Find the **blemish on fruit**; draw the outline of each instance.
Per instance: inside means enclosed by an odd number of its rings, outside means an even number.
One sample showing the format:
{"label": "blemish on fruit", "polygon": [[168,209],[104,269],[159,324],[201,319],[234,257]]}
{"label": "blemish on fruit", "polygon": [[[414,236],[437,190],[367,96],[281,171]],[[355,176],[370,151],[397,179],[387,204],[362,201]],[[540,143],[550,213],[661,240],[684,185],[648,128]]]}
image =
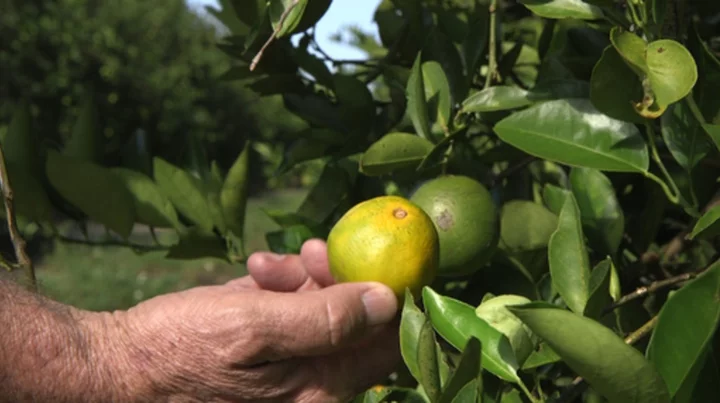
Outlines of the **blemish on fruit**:
{"label": "blemish on fruit", "polygon": [[407,211],[399,207],[393,210],[393,214],[395,218],[402,219],[406,217],[407,215]]}
{"label": "blemish on fruit", "polygon": [[454,224],[454,220],[451,214],[448,210],[443,210],[442,212],[437,219],[437,223],[440,228],[444,231],[446,231],[450,229],[453,225]]}
{"label": "blemish on fruit", "polygon": [[664,52],[664,48],[663,47],[659,47],[657,51],[658,53],[662,53]]}

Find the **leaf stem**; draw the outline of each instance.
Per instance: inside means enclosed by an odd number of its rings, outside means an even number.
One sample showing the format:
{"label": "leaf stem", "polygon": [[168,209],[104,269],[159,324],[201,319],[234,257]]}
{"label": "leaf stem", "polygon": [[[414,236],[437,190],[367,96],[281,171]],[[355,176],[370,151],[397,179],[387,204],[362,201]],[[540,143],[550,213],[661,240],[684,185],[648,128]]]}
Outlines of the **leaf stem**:
{"label": "leaf stem", "polygon": [[2,146],[0,146],[0,178],[4,202],[8,230],[15,254],[18,265],[25,271],[30,283],[30,287],[32,291],[37,291],[37,282],[33,263],[26,251],[26,243],[19,231],[17,224],[14,206],[14,197],[5,160],[4,152]]}
{"label": "leaf stem", "polygon": [[696,102],[692,93],[690,93],[685,97],[685,101],[694,117],[702,124],[706,124],[706,121]]}
{"label": "leaf stem", "polygon": [[637,11],[635,8],[635,1],[633,0],[628,0],[627,2],[628,8],[630,11],[633,22],[636,26],[636,27],[641,29],[644,28],[644,23],[642,19],[638,17]]}
{"label": "leaf stem", "polygon": [[517,383],[519,387],[529,400],[533,403],[541,403],[544,401],[535,397],[521,380]]}
{"label": "leaf stem", "polygon": [[659,154],[655,140],[655,132],[650,123],[646,121],[645,125],[652,158],[659,167],[668,182],[670,186],[668,187],[667,183],[648,171],[645,172],[645,176],[656,182],[660,185],[670,201],[674,204],[680,204],[680,192],[672,177],[667,170]]}
{"label": "leaf stem", "polygon": [[497,0],[491,0],[489,7],[490,18],[489,31],[488,67],[486,79],[484,88],[487,88],[492,85],[493,79],[497,78],[498,74],[497,70],[498,66],[497,57],[497,40],[496,36],[497,24]]}

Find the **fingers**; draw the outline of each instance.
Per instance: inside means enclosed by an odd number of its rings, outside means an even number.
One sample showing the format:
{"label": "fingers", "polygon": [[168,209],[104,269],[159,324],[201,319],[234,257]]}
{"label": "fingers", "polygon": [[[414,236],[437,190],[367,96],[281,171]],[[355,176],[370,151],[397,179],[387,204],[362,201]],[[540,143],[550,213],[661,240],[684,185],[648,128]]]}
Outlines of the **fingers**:
{"label": "fingers", "polygon": [[397,323],[393,326],[384,326],[376,335],[369,338],[361,344],[333,354],[323,356],[294,358],[264,365],[246,370],[251,374],[253,379],[262,380],[272,388],[247,387],[243,385],[242,391],[252,390],[259,392],[246,397],[255,401],[292,401],[300,403],[321,402],[345,402],[375,384],[382,382],[401,362]]}
{"label": "fingers", "polygon": [[247,268],[250,275],[259,288],[272,291],[281,292],[288,292],[297,290],[306,283],[308,279],[308,275],[299,255],[279,255],[267,252],[255,252],[247,259]]}
{"label": "fingers", "polygon": [[383,381],[395,370],[402,360],[399,345],[398,329],[394,326],[387,326],[381,332],[373,337],[361,346],[335,354],[315,358],[313,365],[319,373],[314,382],[308,380],[297,401],[348,401],[353,397],[372,386]]}
{"label": "fingers", "polygon": [[301,250],[301,259],[309,276],[321,287],[326,287],[335,283],[329,269],[326,243],[320,239],[311,239],[304,243]]}
{"label": "fingers", "polygon": [[[321,288],[334,284],[334,280],[331,275],[328,266],[326,243],[319,239],[313,239],[305,242],[302,247],[300,255],[279,255],[267,252],[255,252],[248,258],[247,265],[248,271],[257,288],[280,292],[288,292]],[[241,282],[242,287],[247,284],[245,282]]]}
{"label": "fingers", "polygon": [[398,312],[398,300],[388,287],[380,283],[349,283],[334,285],[326,288],[299,293],[266,294],[257,299],[262,299],[262,305],[258,302],[254,307],[258,310],[254,314],[258,321],[257,328],[262,330],[260,336],[265,341],[254,359],[263,359],[271,361],[293,357],[320,355],[334,352],[351,345],[377,328],[393,320]]}
{"label": "fingers", "polygon": [[253,278],[250,276],[242,276],[244,277],[237,278],[229,281],[225,283],[225,285],[235,290],[243,290],[256,289],[260,288]]}

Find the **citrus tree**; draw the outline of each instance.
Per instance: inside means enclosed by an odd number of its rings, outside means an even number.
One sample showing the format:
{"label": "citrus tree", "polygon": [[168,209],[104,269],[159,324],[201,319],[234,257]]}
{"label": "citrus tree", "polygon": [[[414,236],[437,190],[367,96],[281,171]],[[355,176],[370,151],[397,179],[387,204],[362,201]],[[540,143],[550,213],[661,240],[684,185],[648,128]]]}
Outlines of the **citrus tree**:
{"label": "citrus tree", "polygon": [[[313,27],[330,6],[331,0],[225,0],[211,12],[232,31],[218,46],[235,59],[225,78],[241,82],[263,97],[281,97],[287,114],[275,118],[302,121],[297,132],[285,143],[279,174],[308,161],[324,163],[319,178],[297,211],[265,211],[281,228],[265,235],[272,251],[295,254],[307,238],[327,238],[333,261],[348,261],[346,256],[368,256],[343,244],[343,238],[373,227],[384,241],[417,249],[415,254],[402,250],[408,264],[365,265],[392,285],[414,284],[398,294],[402,303],[399,334],[403,365],[384,382],[355,397],[356,402],[712,402],[720,398],[720,264],[718,260],[720,225],[720,97],[720,63],[718,59],[720,3],[698,0],[511,0],[381,1],[374,15],[381,41],[354,29],[351,41],[369,55],[363,60],[335,60],[318,48]],[[39,222],[52,229],[52,213],[60,205],[77,212],[75,219],[97,221],[125,240],[135,222],[178,232],[179,242],[169,247],[168,258],[219,257],[233,261],[244,260],[243,237],[251,139],[228,171],[214,166],[204,180],[156,155],[151,175],[90,160],[82,155],[82,138],[73,136],[61,149],[36,153],[21,109],[3,142],[9,180],[15,191],[15,205],[6,198],[6,211],[26,222]],[[378,206],[377,202],[404,205],[394,218],[422,217],[396,238],[387,218],[364,209],[358,219],[356,206]],[[364,276],[362,262],[350,261],[353,273],[335,267],[336,278],[349,282]]]}

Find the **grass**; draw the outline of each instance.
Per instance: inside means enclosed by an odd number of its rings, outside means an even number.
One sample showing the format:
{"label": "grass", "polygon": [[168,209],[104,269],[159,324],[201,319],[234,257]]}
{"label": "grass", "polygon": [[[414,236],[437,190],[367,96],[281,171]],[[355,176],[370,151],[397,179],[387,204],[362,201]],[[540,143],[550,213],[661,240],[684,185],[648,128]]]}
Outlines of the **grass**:
{"label": "grass", "polygon": [[[166,259],[163,252],[137,253],[130,249],[122,247],[102,247],[61,243],[57,242],[54,248],[38,262],[36,271],[41,292],[58,301],[84,309],[99,311],[104,310],[126,309],[142,301],[157,295],[184,289],[199,285],[216,284],[247,274],[244,264],[230,264],[218,259],[178,260]],[[248,200],[245,240],[248,253],[267,249],[265,233],[279,227],[262,212],[262,208],[292,210],[298,206],[305,194],[305,190],[282,190]],[[149,234],[134,234],[134,237],[147,238]]]}

